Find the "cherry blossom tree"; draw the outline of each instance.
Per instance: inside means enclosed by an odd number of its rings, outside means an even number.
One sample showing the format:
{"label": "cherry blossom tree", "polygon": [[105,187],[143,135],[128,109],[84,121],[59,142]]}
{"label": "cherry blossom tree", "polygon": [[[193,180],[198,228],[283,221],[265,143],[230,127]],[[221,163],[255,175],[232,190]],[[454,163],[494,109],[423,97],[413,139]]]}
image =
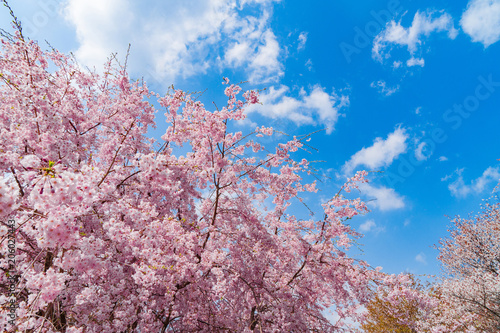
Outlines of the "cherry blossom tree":
{"label": "cherry blossom tree", "polygon": [[[384,276],[364,262],[348,257],[346,252],[358,234],[345,221],[367,211],[363,201],[343,195],[365,180],[366,172],[359,172],[342,186],[338,194],[324,204],[322,218],[301,219],[290,214],[290,206],[301,194],[316,191],[316,183],[304,183],[303,178],[311,169],[308,160],[294,161],[292,154],[303,147],[307,136],[294,138],[269,152],[259,143],[259,137],[273,135],[273,128],[261,127],[246,135],[229,131],[231,123],[245,118],[244,107],[258,102],[257,91],[247,91],[238,99],[241,88],[224,79],[227,106],[211,111],[189,94],[173,89],[161,97],[149,91],[145,83],[129,79],[125,67],[109,59],[102,75],[81,69],[71,58],[55,50],[43,51],[37,43],[24,37],[19,23],[15,19],[16,35],[4,35],[0,52],[0,193],[1,247],[0,282],[1,326],[8,332],[333,332],[349,330],[346,320],[357,321],[357,309],[367,301],[371,282],[383,283]],[[166,115],[167,129],[159,141],[146,135],[155,124],[155,107],[148,101],[155,97]],[[332,323],[324,316],[328,308],[334,308],[338,321]],[[6,260],[13,253],[12,263]]]}
{"label": "cherry blossom tree", "polygon": [[[406,297],[401,293],[389,297],[392,288],[382,288],[375,289],[372,297],[367,305],[361,327],[365,333],[374,332],[372,333],[385,332],[410,333],[417,332],[416,328],[422,316],[420,302],[414,297]],[[410,279],[407,283],[408,290],[412,290],[417,294],[424,291],[424,287],[415,276],[409,275]]]}
{"label": "cherry blossom tree", "polygon": [[441,262],[446,273],[442,285],[443,293],[453,305],[451,310],[474,318],[474,322],[479,322],[493,332],[500,330],[500,208],[498,203],[492,204],[486,203],[483,213],[472,219],[465,219],[458,217],[452,220],[454,226],[450,231],[450,237],[441,241],[440,254],[438,258]]}

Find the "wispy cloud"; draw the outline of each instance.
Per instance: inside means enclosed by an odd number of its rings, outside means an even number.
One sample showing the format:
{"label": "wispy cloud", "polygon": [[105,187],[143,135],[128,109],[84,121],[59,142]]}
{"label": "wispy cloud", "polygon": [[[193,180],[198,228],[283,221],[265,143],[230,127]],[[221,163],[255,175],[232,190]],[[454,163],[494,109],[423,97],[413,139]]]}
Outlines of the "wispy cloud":
{"label": "wispy cloud", "polygon": [[401,21],[397,22],[393,20],[388,24],[384,30],[375,37],[372,50],[372,57],[376,60],[380,62],[390,57],[390,52],[393,46],[406,47],[411,56],[407,62],[407,66],[424,66],[424,58],[415,58],[414,56],[424,42],[423,37],[429,37],[431,33],[444,31],[448,33],[448,37],[453,39],[457,36],[458,32],[454,27],[453,20],[449,14],[443,12],[427,11],[422,13],[417,11],[410,27],[406,28],[401,25]]}
{"label": "wispy cloud", "polygon": [[350,160],[346,162],[343,168],[344,173],[350,173],[359,166],[364,166],[373,170],[380,167],[388,166],[402,153],[406,152],[408,135],[405,130],[405,129],[398,127],[395,131],[389,134],[385,140],[380,137],[376,138],[372,146],[362,149],[351,156]]}
{"label": "wispy cloud", "polygon": [[420,253],[416,255],[415,259],[416,261],[425,265],[427,265],[426,256],[423,252],[420,252]]}
{"label": "wispy cloud", "polygon": [[386,229],[385,228],[378,226],[374,220],[373,219],[369,219],[360,225],[359,230],[361,232],[366,233],[371,232],[377,234],[384,231]]}
{"label": "wispy cloud", "polygon": [[374,220],[370,219],[371,220],[368,220],[362,224],[360,225],[359,230],[362,232],[367,232],[371,230],[376,227],[376,222],[375,224]]}
{"label": "wispy cloud", "polygon": [[474,42],[480,42],[486,47],[500,40],[500,0],[472,0],[468,3],[466,11],[463,14],[460,23],[463,30],[466,33],[471,37]]}
{"label": "wispy cloud", "polygon": [[298,41],[299,43],[297,49],[300,50],[304,49],[306,44],[307,40],[308,33],[307,32],[303,32],[299,34]]}
{"label": "wispy cloud", "polygon": [[327,127],[326,134],[332,133],[339,116],[341,109],[349,105],[349,97],[344,95],[339,95],[334,91],[329,94],[320,86],[314,86],[308,94],[303,87],[299,92],[297,97],[292,97],[289,87],[283,85],[276,88],[273,86],[268,89],[267,93],[261,94],[260,99],[262,105],[253,105],[247,109],[248,113],[256,112],[266,117],[274,119],[287,119],[293,122],[297,125],[322,125]]}
{"label": "wispy cloud", "polygon": [[[472,181],[468,184],[465,183],[462,173],[463,173],[464,169],[459,169],[454,172],[458,177],[457,179],[448,185],[448,187],[452,195],[456,197],[463,198],[467,197],[470,194],[478,194],[483,192],[486,188],[486,187],[492,183],[497,183],[500,179],[500,167],[490,167],[485,170],[481,176]],[[452,175],[448,175],[440,180],[445,181],[454,176]]]}
{"label": "wispy cloud", "polygon": [[426,160],[432,155],[432,151],[429,152],[431,153],[426,154],[427,148],[428,147],[427,143],[423,142],[420,142],[415,150],[415,156],[418,161],[421,161]]}
{"label": "wispy cloud", "polygon": [[388,87],[386,82],[382,80],[380,80],[376,82],[373,82],[369,85],[373,88],[376,88],[379,93],[386,96],[389,96],[393,94],[398,91],[399,87],[399,85],[398,85],[394,87]]}
{"label": "wispy cloud", "polygon": [[403,63],[400,61],[394,61],[393,64],[393,68],[396,69],[401,67]]}
{"label": "wispy cloud", "polygon": [[305,64],[306,68],[310,71],[314,70],[313,69],[313,64],[311,60],[312,59],[308,59]]}

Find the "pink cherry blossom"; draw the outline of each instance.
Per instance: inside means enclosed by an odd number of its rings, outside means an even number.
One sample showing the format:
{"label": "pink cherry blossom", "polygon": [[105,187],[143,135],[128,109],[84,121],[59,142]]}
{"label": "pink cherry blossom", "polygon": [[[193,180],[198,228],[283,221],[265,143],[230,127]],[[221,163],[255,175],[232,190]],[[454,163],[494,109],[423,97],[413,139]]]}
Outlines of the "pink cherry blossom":
{"label": "pink cherry blossom", "polygon": [[[36,42],[26,40],[19,34],[13,40],[2,40],[0,56],[0,148],[2,152],[0,167],[4,175],[0,183],[0,213],[3,221],[15,219],[17,324],[8,326],[6,331],[67,332],[337,332],[342,322],[357,321],[359,307],[367,301],[373,281],[384,283],[384,275],[363,262],[349,257],[346,253],[355,238],[361,236],[344,222],[368,211],[362,200],[344,198],[342,190],[350,190],[366,180],[363,172],[348,180],[339,193],[324,205],[322,218],[303,220],[291,215],[289,207],[304,193],[317,191],[316,184],[302,181],[309,171],[307,160],[295,161],[292,154],[303,147],[303,139],[294,138],[266,152],[256,137],[273,135],[273,128],[262,127],[246,134],[229,131],[231,122],[245,118],[244,107],[258,102],[258,92],[250,91],[243,94],[243,101],[237,99],[242,89],[225,78],[227,105],[219,110],[210,110],[182,90],[173,90],[158,100],[166,115],[167,127],[159,142],[147,137],[148,130],[154,126],[155,109],[148,99],[155,96],[142,81],[130,81],[124,68],[109,60],[102,76],[82,69],[58,51],[44,52]],[[333,308],[340,319],[336,324],[325,318],[327,308]],[[9,277],[4,262],[0,276],[4,290]],[[2,318],[7,312],[7,299],[2,298]],[[5,236],[2,240],[2,255],[8,250]]]}

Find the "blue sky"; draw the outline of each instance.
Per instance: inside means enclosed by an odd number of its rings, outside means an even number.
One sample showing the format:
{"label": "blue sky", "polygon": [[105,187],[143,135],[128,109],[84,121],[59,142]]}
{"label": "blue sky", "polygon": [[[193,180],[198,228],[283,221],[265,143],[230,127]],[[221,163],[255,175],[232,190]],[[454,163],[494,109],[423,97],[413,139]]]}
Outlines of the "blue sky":
{"label": "blue sky", "polygon": [[[498,147],[500,116],[500,0],[382,0],[335,1],[251,0],[232,1],[216,0],[166,1],[98,0],[12,0],[11,6],[23,23],[26,35],[42,43],[46,40],[63,52],[73,52],[81,64],[99,69],[111,53],[116,52],[123,59],[130,42],[129,72],[133,78],[144,77],[155,92],[164,93],[169,85],[192,91],[208,90],[201,96],[207,107],[214,101],[220,106],[224,102],[222,76],[229,77],[232,82],[246,81],[244,89],[266,89],[261,94],[262,105],[248,110],[248,119],[233,128],[245,132],[253,130],[256,125],[267,125],[292,135],[306,134],[321,129],[327,129],[314,135],[310,143],[319,151],[303,157],[326,162],[316,163],[322,192],[305,198],[312,209],[320,214],[320,203],[336,193],[340,184],[357,170],[380,171],[369,174],[372,182],[362,188],[361,196],[370,202],[371,213],[353,220],[352,224],[366,235],[360,241],[363,252],[355,252],[374,266],[382,266],[386,272],[395,273],[407,270],[417,274],[438,274],[437,251],[431,247],[447,234],[448,216],[466,215],[478,211],[481,200],[490,197],[500,177],[500,152]],[[1,10],[0,18],[4,28],[8,28],[8,10]],[[163,126],[152,134],[159,137]]]}

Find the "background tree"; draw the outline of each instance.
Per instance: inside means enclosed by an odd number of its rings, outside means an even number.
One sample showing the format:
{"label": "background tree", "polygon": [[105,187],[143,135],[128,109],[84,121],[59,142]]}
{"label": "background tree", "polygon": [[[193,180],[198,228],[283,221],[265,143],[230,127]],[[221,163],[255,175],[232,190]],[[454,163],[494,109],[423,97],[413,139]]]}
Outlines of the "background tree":
{"label": "background tree", "polygon": [[447,296],[456,309],[460,309],[464,314],[472,314],[491,330],[496,331],[500,330],[500,226],[499,203],[494,204],[486,204],[482,213],[473,219],[465,219],[458,217],[452,220],[453,227],[450,231],[450,237],[442,240],[441,243],[439,259],[443,265],[446,275],[442,284],[443,294]]}

